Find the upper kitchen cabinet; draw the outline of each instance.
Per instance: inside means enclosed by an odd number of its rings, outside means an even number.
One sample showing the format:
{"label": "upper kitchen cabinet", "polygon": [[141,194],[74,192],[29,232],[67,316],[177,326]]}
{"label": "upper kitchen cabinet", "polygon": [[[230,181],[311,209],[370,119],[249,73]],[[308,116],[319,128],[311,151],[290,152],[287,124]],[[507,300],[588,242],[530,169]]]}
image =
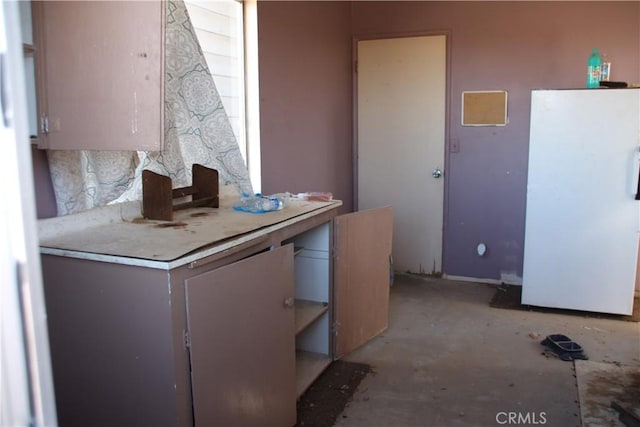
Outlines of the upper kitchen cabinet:
{"label": "upper kitchen cabinet", "polygon": [[33,2],[35,36],[39,62],[39,147],[51,149],[132,150],[155,151],[161,149],[163,142],[164,82],[164,34],[166,1],[144,1],[128,2],[112,1],[76,2]]}

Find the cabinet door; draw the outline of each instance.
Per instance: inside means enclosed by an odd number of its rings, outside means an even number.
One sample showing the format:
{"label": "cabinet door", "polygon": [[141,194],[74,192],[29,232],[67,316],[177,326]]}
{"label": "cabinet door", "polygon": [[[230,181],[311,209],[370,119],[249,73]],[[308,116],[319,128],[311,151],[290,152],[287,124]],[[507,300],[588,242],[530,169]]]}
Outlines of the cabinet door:
{"label": "cabinet door", "polygon": [[48,133],[45,144],[49,149],[148,150],[160,150],[163,137],[163,92],[164,54],[163,37],[165,2],[155,1],[98,1],[42,2],[41,22],[44,45],[44,87],[38,89],[44,92],[44,110],[42,114],[48,118]]}
{"label": "cabinet door", "polygon": [[260,254],[186,280],[187,321],[189,330],[194,416],[196,426],[292,426],[296,423],[295,354],[293,295],[294,277],[292,244]]}
{"label": "cabinet door", "polygon": [[336,252],[334,267],[334,298],[337,333],[335,340],[335,356],[340,357],[351,352],[387,328],[390,278],[390,262],[392,242],[393,212],[391,206],[338,216],[335,220],[334,241]]}

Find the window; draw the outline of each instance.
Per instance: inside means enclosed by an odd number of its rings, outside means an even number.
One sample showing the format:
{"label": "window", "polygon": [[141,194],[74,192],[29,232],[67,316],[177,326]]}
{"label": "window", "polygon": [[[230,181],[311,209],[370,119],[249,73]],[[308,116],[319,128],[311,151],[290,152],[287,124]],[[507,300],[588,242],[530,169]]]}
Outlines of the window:
{"label": "window", "polygon": [[255,192],[260,192],[259,116],[257,86],[258,78],[257,47],[257,9],[256,0],[237,1],[233,0],[201,1],[195,0],[186,0],[185,4],[209,68],[239,144],[241,152],[247,165]]}

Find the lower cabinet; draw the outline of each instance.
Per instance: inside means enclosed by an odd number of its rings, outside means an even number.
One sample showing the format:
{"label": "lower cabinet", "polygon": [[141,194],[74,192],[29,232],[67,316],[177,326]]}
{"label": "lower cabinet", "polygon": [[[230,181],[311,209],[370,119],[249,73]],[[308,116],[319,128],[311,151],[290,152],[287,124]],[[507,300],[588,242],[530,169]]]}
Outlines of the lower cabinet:
{"label": "lower cabinet", "polygon": [[188,335],[188,345],[190,352],[193,409],[196,425],[209,426],[290,426],[296,423],[295,397],[294,298],[293,250],[291,244],[188,279],[185,283]]}
{"label": "lower cabinet", "polygon": [[296,400],[334,359],[353,350],[386,328],[387,322],[392,220],[392,209],[388,207],[335,217],[334,211],[286,225],[258,240],[246,242],[227,252],[173,269],[166,270],[42,254],[42,265],[59,424],[66,426],[293,426],[296,421]]}

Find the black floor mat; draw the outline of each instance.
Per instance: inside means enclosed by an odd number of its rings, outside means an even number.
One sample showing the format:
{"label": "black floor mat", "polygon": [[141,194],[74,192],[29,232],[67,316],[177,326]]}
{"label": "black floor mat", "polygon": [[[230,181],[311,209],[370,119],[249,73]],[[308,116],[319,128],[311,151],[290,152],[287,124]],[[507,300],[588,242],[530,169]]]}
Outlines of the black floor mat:
{"label": "black floor mat", "polygon": [[365,364],[335,360],[299,399],[297,405],[297,426],[329,427],[333,426],[337,418],[343,411],[359,384],[366,375],[372,372],[371,367]]}
{"label": "black floor mat", "polygon": [[519,310],[568,314],[573,315],[578,315],[583,317],[604,318],[629,321],[640,322],[640,298],[634,298],[634,303],[633,312],[631,316],[589,312],[576,310],[559,309],[539,307],[521,304],[521,295],[522,287],[514,285],[501,285],[496,287],[495,293],[489,304],[491,307],[498,308]]}

